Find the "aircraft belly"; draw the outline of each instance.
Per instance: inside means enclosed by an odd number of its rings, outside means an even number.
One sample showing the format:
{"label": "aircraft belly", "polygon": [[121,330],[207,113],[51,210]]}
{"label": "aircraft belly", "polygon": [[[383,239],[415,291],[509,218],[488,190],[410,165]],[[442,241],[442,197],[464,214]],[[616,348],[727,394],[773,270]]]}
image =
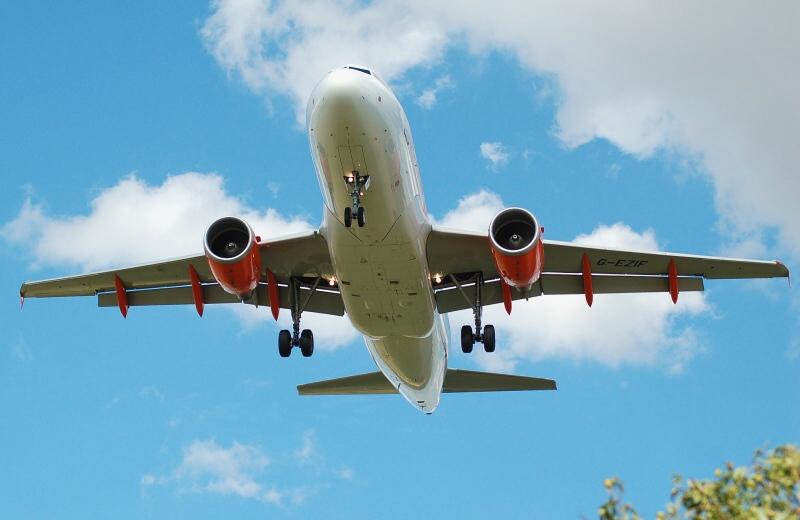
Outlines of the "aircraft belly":
{"label": "aircraft belly", "polygon": [[395,335],[421,338],[428,335],[433,327],[433,316],[435,305],[425,258],[413,242],[401,244],[363,245],[338,245],[332,241],[332,256],[345,308],[355,327],[362,333],[374,338]]}

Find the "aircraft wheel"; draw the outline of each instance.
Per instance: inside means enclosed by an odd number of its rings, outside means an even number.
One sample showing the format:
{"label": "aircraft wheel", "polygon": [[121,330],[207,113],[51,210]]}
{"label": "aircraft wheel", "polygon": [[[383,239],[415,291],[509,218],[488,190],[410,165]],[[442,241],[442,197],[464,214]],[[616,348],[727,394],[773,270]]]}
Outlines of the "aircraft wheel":
{"label": "aircraft wheel", "polygon": [[346,207],[344,211],[344,221],[345,227],[350,228],[352,224],[352,210],[350,207]]}
{"label": "aircraft wheel", "polygon": [[280,357],[289,357],[291,353],[292,347],[292,339],[290,331],[286,330],[281,330],[279,334],[278,342]]}
{"label": "aircraft wheel", "polygon": [[357,213],[357,222],[359,227],[364,227],[365,223],[365,211],[363,207],[359,207]]}
{"label": "aircraft wheel", "polygon": [[493,325],[485,325],[483,333],[483,338],[484,350],[488,353],[495,352],[495,329]]}
{"label": "aircraft wheel", "polygon": [[471,326],[465,324],[461,329],[461,346],[462,352],[467,353],[471,353],[473,349],[474,342],[474,338]]}
{"label": "aircraft wheel", "polygon": [[310,329],[306,329],[302,331],[301,336],[299,341],[300,345],[301,352],[304,357],[309,357],[313,354],[314,348],[314,340],[312,331]]}

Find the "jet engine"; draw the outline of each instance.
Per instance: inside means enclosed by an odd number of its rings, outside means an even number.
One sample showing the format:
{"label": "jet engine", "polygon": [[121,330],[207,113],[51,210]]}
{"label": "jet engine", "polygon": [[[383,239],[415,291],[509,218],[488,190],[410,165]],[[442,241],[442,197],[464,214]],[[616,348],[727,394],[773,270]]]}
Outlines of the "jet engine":
{"label": "jet engine", "polygon": [[544,262],[544,249],[541,237],[542,231],[536,218],[527,210],[520,208],[507,208],[498,213],[493,219],[490,225],[489,234],[493,259],[498,273],[507,284],[524,292],[529,291],[533,283],[537,281],[541,275]]}
{"label": "jet engine", "polygon": [[237,217],[223,217],[211,224],[205,234],[204,241],[204,249],[211,270],[216,280],[224,290],[239,297],[242,301],[249,299],[261,279],[262,267],[260,251],[253,231],[247,223]]}

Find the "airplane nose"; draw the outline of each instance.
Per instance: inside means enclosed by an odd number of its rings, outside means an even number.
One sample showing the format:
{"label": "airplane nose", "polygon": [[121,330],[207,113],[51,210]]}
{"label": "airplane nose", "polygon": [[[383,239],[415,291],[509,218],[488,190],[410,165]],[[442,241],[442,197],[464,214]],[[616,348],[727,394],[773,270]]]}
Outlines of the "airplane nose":
{"label": "airplane nose", "polygon": [[[364,116],[363,112],[373,109],[373,105],[378,106],[378,96],[370,75],[360,69],[345,68],[332,71],[317,84],[310,98],[307,112],[309,126],[314,127],[313,123],[321,119],[346,120],[355,117]],[[376,103],[371,103],[373,96]],[[324,112],[325,116],[321,117]]]}
{"label": "airplane nose", "polygon": [[319,93],[318,98],[314,101],[319,105],[323,104],[329,107],[344,110],[351,108],[357,98],[353,82],[349,81],[352,74],[332,73],[314,90]]}

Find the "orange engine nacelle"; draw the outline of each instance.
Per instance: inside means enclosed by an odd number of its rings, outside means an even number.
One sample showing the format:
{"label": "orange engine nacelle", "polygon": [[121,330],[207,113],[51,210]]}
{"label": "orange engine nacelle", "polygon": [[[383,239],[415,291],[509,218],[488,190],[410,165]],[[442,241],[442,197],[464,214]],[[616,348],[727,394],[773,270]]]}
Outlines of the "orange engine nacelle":
{"label": "orange engine nacelle", "polygon": [[507,284],[526,293],[540,277],[544,263],[544,250],[541,238],[542,231],[537,220],[529,211],[519,208],[508,208],[498,213],[493,219],[490,225],[489,234],[493,259],[498,273]]}
{"label": "orange engine nacelle", "polygon": [[257,243],[257,239],[249,225],[241,219],[234,217],[223,217],[211,224],[205,234],[204,241],[205,253],[211,270],[216,280],[224,290],[246,301],[251,297],[261,278],[262,268],[260,251]]}

